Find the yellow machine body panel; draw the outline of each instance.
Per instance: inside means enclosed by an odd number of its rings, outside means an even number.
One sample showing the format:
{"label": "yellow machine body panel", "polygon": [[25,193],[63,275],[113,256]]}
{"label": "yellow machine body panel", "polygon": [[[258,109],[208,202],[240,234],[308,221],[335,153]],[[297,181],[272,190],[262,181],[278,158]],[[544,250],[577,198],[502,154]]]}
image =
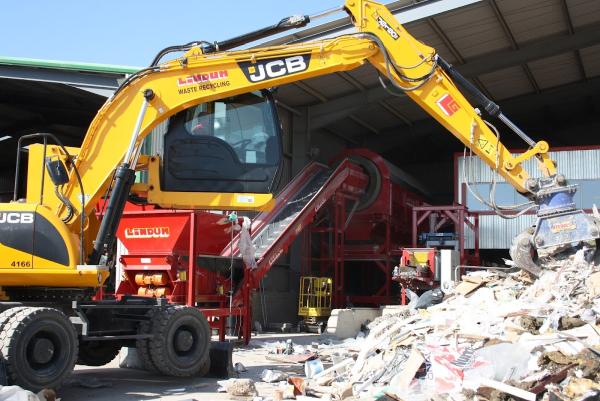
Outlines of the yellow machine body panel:
{"label": "yellow machine body panel", "polygon": [[419,251],[417,250],[418,251],[413,251],[411,254],[409,266],[427,266],[429,261],[430,255],[430,250]]}
{"label": "yellow machine body panel", "polygon": [[34,204],[16,203],[0,204],[0,286],[22,286],[69,287],[99,287],[108,276],[108,270],[84,265],[79,262],[79,250],[78,237],[69,231],[68,227],[46,207]]}
{"label": "yellow machine body panel", "polygon": [[[50,178],[48,171],[44,166],[44,157],[51,159],[57,159],[66,160],[65,156],[58,146],[54,145],[48,145],[44,155],[44,145],[39,143],[28,145],[28,164],[27,175],[26,198],[26,202],[31,204],[40,203],[45,204],[51,199],[55,199],[54,187]],[[74,147],[66,147],[71,156],[75,157],[79,154],[80,148]],[[44,171],[44,175],[42,178],[42,171]]]}
{"label": "yellow machine body panel", "polygon": [[269,210],[273,202],[273,194],[252,193],[202,192],[181,192],[165,191],[161,189],[160,180],[160,156],[152,156],[148,162],[148,183],[143,188],[146,193],[147,201],[151,204],[159,205],[164,208],[183,209],[193,209],[198,207],[198,205],[202,205],[202,209],[211,210],[221,210],[256,211]]}

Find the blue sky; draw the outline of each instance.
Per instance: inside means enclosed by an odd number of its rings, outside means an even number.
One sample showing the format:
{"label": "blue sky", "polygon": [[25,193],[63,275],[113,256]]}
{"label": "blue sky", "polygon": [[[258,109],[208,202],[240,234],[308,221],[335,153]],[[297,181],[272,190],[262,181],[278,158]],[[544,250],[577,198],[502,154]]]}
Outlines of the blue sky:
{"label": "blue sky", "polygon": [[[166,46],[185,43],[195,40],[221,40],[273,24],[282,18],[294,14],[311,14],[344,4],[342,0],[317,0],[299,1],[267,0],[239,1],[173,0],[168,1],[144,0],[56,0],[50,1],[10,0],[2,3],[3,17],[0,26],[0,56],[4,56],[142,66],[149,64],[156,53]],[[319,20],[314,25],[325,21]]]}

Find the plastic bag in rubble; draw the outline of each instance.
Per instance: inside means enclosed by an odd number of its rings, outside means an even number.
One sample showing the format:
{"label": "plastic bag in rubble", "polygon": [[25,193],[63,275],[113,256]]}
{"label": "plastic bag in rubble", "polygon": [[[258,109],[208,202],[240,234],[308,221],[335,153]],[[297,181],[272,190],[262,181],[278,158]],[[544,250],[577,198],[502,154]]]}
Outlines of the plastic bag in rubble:
{"label": "plastic bag in rubble", "polygon": [[262,381],[269,383],[273,383],[282,381],[286,381],[288,378],[288,374],[282,371],[278,370],[276,370],[264,369],[261,374],[261,377]]}
{"label": "plastic bag in rubble", "polygon": [[[437,288],[435,289],[426,291],[420,296],[419,296],[417,301],[414,307],[416,309],[423,309],[433,305],[438,304],[443,301],[444,295],[441,289]],[[412,297],[411,302],[412,304]]]}
{"label": "plastic bag in rubble", "polygon": [[35,394],[18,386],[0,386],[0,401],[40,401],[40,398]]}
{"label": "plastic bag in rubble", "polygon": [[419,300],[419,296],[414,292],[408,288],[406,288],[405,291],[406,291],[406,295],[409,297],[410,301],[407,306],[411,309],[414,310]]}
{"label": "plastic bag in rubble", "polygon": [[465,352],[467,351],[467,346],[463,344],[455,346],[442,346],[433,344],[426,346],[424,350],[426,359],[426,376],[423,385],[431,390],[432,389],[437,393],[454,393],[462,390],[463,370],[465,365],[471,365],[472,361],[463,361]]}
{"label": "plastic bag in rubble", "polygon": [[528,364],[531,355],[528,347],[519,344],[505,343],[501,343],[482,348],[475,351],[474,358],[484,363],[471,369],[464,370],[464,378],[465,382],[470,382],[477,386],[478,381],[482,378],[491,379],[499,381],[517,380],[528,373]]}
{"label": "plastic bag in rubble", "polygon": [[255,269],[257,266],[255,256],[256,251],[251,239],[250,233],[251,221],[248,217],[244,216],[241,230],[240,235],[239,247],[241,256],[246,267],[250,269]]}

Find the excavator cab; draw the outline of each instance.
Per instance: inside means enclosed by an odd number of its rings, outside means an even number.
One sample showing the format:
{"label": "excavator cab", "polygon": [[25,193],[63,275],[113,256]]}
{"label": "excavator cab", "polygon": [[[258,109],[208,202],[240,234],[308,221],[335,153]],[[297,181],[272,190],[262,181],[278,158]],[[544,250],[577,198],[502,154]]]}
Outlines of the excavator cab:
{"label": "excavator cab", "polygon": [[161,181],[161,190],[170,192],[271,193],[282,158],[281,131],[274,101],[270,92],[265,90],[198,104],[182,111],[171,118],[164,139]]}

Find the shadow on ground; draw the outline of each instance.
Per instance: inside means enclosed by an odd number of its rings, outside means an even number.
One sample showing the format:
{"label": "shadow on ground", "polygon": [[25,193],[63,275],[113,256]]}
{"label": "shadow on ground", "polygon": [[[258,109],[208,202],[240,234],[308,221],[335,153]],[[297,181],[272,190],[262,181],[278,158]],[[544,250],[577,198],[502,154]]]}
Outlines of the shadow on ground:
{"label": "shadow on ground", "polygon": [[[79,401],[83,400],[104,401],[164,400],[169,401],[183,401],[187,400],[208,401],[230,400],[227,394],[217,392],[217,378],[205,377],[181,378],[167,377],[145,371],[119,368],[117,358],[106,366],[98,368],[92,368],[78,365],[73,375],[58,391],[58,396],[64,401]],[[248,370],[240,374],[240,378],[250,378],[256,381],[259,394],[263,396],[271,395],[271,386],[265,383],[260,383],[260,374],[264,369],[281,370],[294,374],[303,374],[303,365],[284,364],[266,359],[266,351],[259,346],[264,342],[284,341],[291,338],[296,345],[307,345],[321,338],[317,335],[293,334],[264,334],[259,336],[255,336],[249,347],[236,348],[233,357],[233,363],[241,362]]]}

